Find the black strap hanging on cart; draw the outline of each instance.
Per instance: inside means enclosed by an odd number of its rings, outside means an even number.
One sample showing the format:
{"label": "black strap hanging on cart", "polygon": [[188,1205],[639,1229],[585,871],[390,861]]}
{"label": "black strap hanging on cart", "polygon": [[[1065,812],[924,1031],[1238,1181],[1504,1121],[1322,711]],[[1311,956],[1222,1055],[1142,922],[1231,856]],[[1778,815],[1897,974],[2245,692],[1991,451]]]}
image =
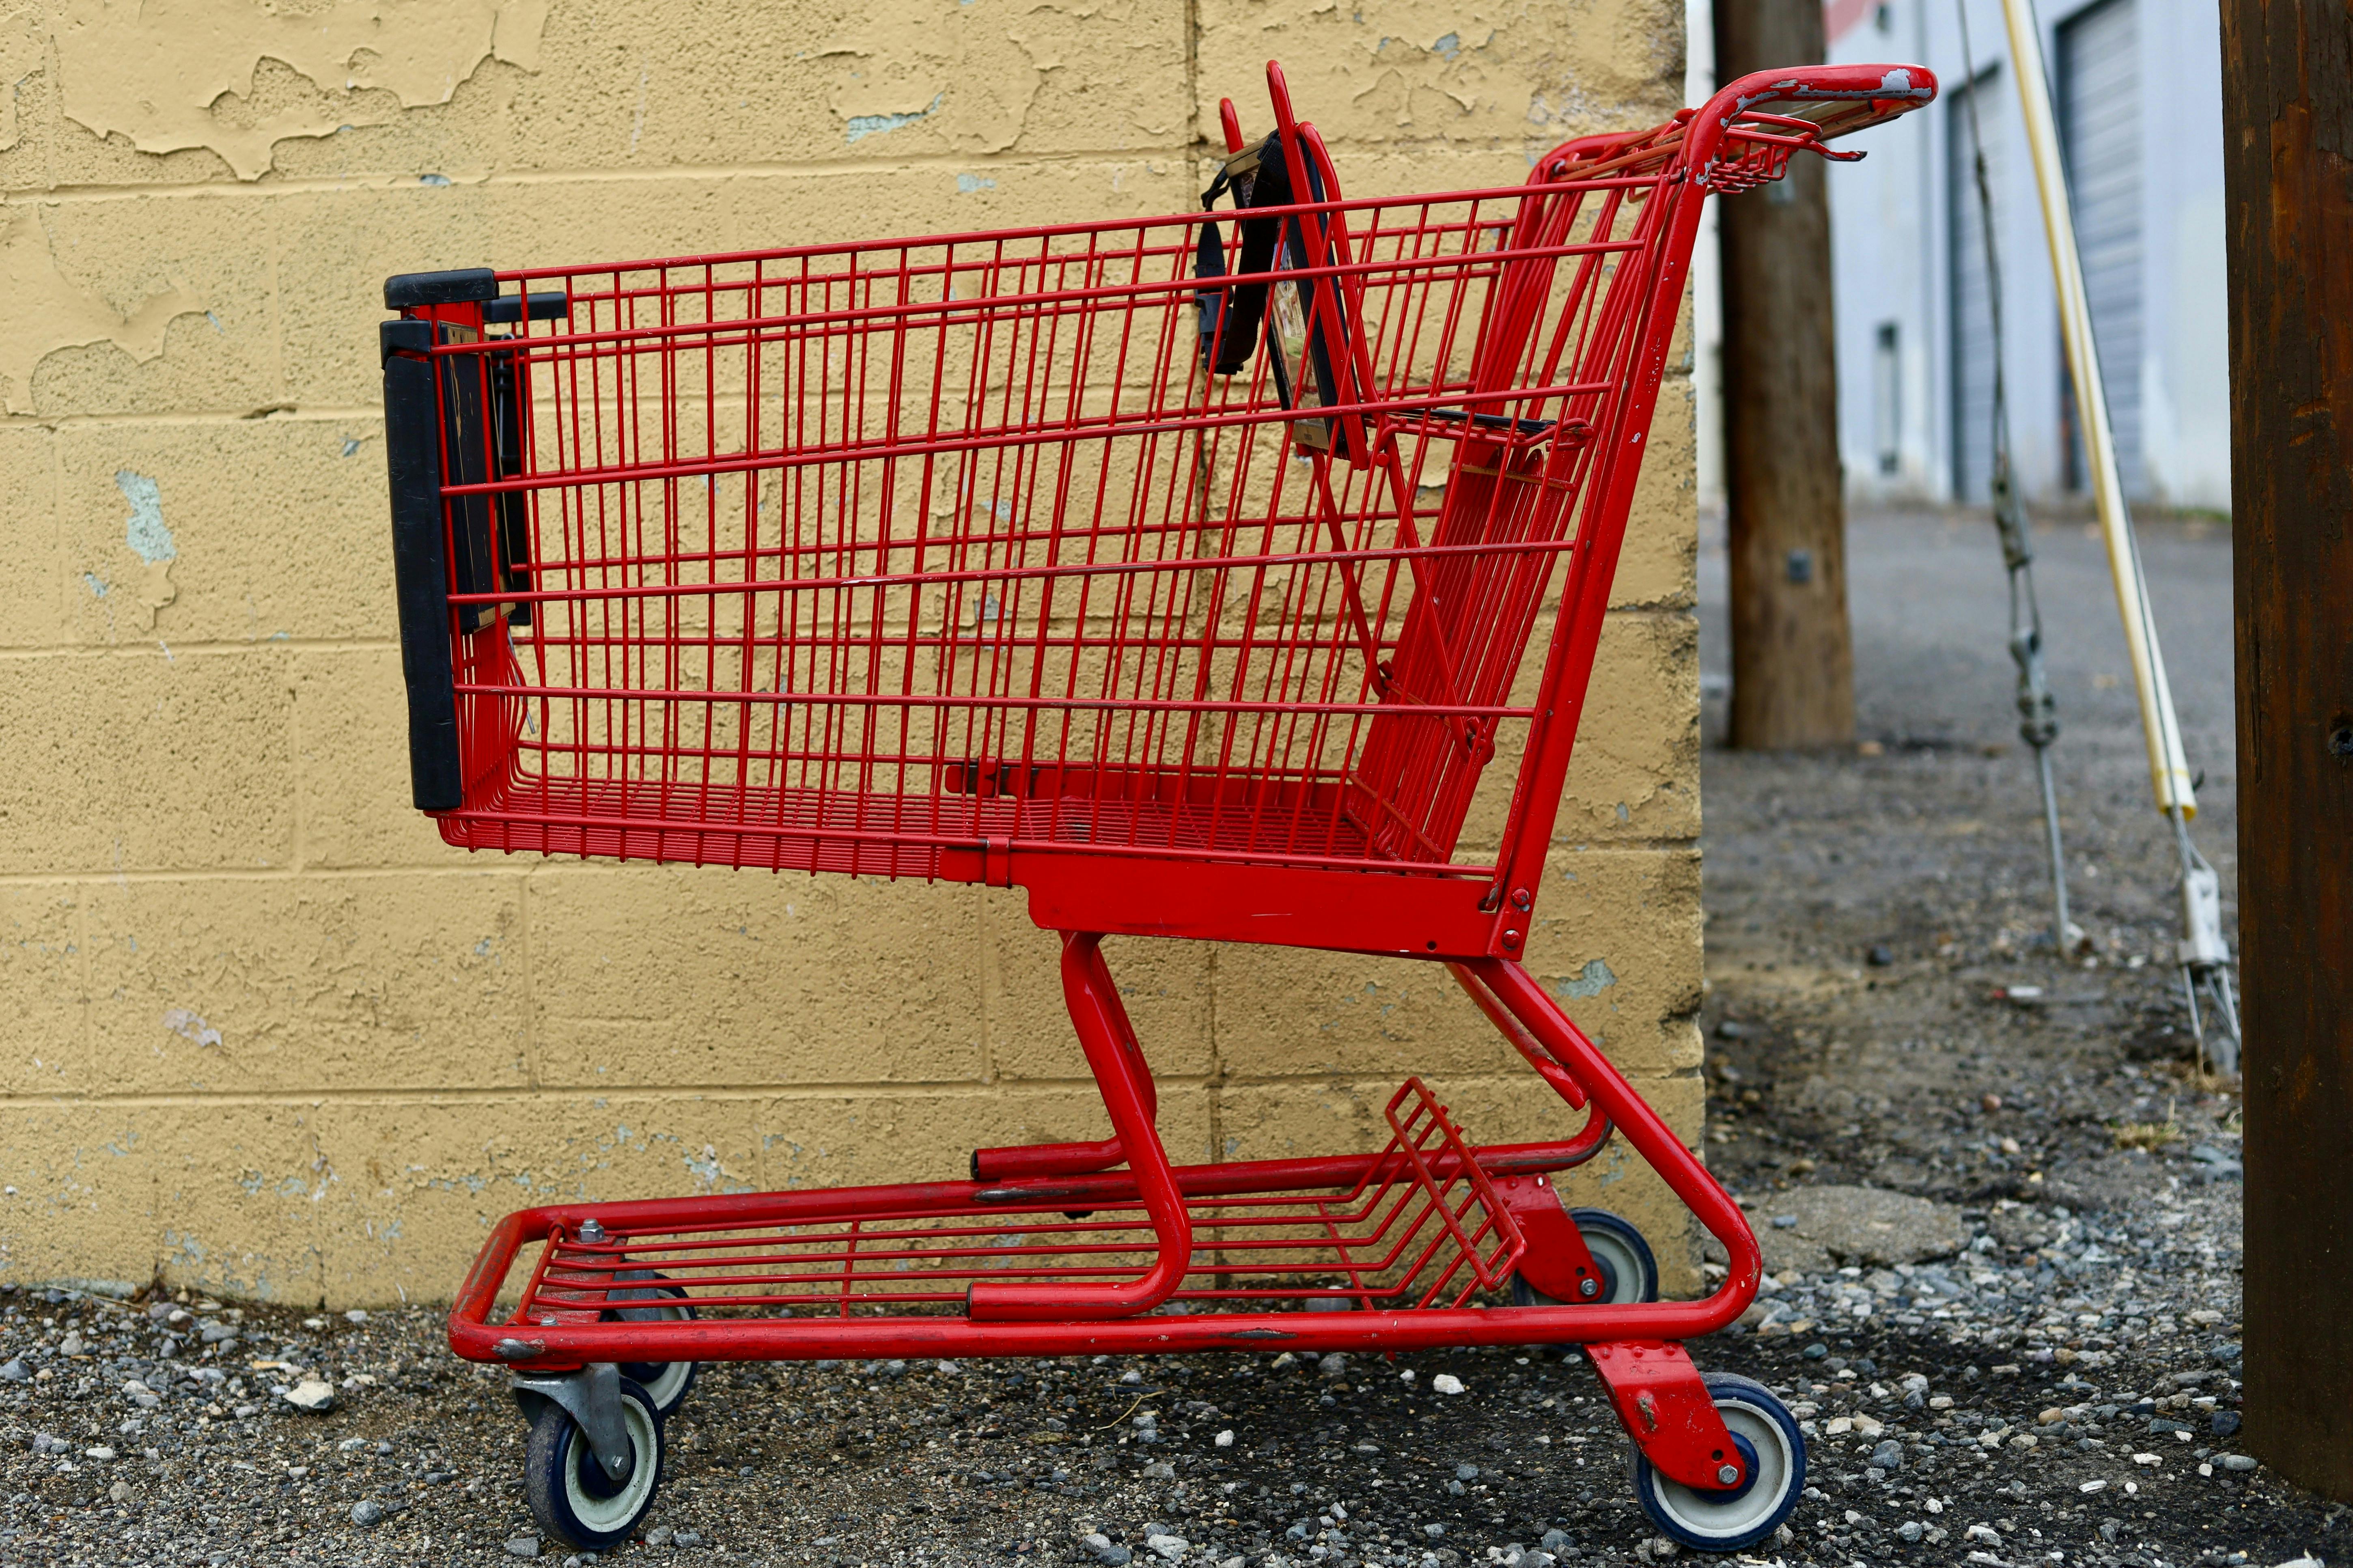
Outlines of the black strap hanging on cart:
{"label": "black strap hanging on cart", "polygon": [[[1199,290],[1197,295],[1203,367],[1218,374],[1236,374],[1248,364],[1261,334],[1267,302],[1266,273],[1272,268],[1282,223],[1279,218],[1243,218],[1237,274],[1260,276],[1261,280]],[[1261,144],[1228,159],[1201,199],[1205,211],[1214,212],[1219,196],[1230,194],[1236,211],[1290,204],[1289,173],[1278,134],[1270,134]],[[1203,223],[1197,250],[1196,277],[1205,281],[1229,277],[1220,226],[1213,220]]]}

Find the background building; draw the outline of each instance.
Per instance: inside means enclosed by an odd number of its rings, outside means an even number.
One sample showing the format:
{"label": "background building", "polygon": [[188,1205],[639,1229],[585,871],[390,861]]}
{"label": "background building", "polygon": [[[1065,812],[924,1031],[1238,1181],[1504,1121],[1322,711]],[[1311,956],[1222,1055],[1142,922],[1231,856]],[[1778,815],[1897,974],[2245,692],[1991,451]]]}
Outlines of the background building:
{"label": "background building", "polygon": [[[1100,1136],[1105,1127],[1059,1000],[1053,947],[1014,893],[462,856],[409,809],[377,396],[381,279],[422,268],[585,261],[1193,208],[1221,93],[1264,128],[1263,62],[1279,56],[1354,194],[1517,183],[1537,152],[1567,135],[1657,123],[1683,101],[1679,0],[1577,7],[1511,0],[1437,10],[1404,0],[1050,6],[997,0],[733,5],[566,0],[327,0],[290,11],[216,0],[160,7],[40,0],[0,26],[0,1278],[148,1280],[332,1304],[446,1297],[494,1217],[533,1201],[954,1176],[975,1142]],[[1529,961],[1688,1139],[1700,1134],[1698,750],[1690,400],[1680,377],[1662,402]],[[1339,956],[1116,942],[1110,953],[1164,1084],[1163,1129],[1185,1160],[1370,1146],[1397,1079],[1422,1071],[1482,1138],[1525,1138],[1567,1119],[1437,969]],[[1671,1287],[1697,1282],[1682,1210],[1612,1157],[1585,1170],[1576,1194],[1632,1215],[1658,1245]]]}
{"label": "background building", "polygon": [[[1989,468],[1993,341],[1968,124],[1972,100],[1984,142],[2002,283],[2003,358],[2015,468],[2028,500],[2046,505],[2089,494],[2066,380],[2048,250],[1998,0],[1832,0],[1826,13],[1833,60],[1918,59],[1938,73],[1945,93],[1933,111],[1904,119],[1876,139],[1870,157],[1831,181],[1841,446],[1850,493],[1859,500],[1985,500]],[[2213,10],[2179,0],[2043,0],[2039,9],[2091,307],[2125,485],[2133,500],[2176,509],[2228,509],[2229,428],[2219,36]],[[1968,5],[1968,53],[1961,38],[1961,5]]]}

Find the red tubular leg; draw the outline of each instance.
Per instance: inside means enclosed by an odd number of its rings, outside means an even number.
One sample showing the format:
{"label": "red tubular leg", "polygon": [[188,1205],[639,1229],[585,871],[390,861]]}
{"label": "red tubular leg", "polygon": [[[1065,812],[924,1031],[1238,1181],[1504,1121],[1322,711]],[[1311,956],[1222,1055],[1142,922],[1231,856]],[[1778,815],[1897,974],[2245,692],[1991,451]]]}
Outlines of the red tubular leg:
{"label": "red tubular leg", "polygon": [[1619,1072],[1583,1035],[1517,962],[1489,959],[1467,964],[1556,1059],[1584,1085],[1599,1110],[1607,1117],[1725,1248],[1730,1261],[1727,1279],[1711,1301],[1729,1321],[1753,1300],[1761,1274],[1761,1259],[1756,1238],[1744,1215],[1722,1187]]}
{"label": "red tubular leg", "polygon": [[1573,1109],[1585,1109],[1588,1096],[1575,1079],[1537,1043],[1510,1013],[1471,965],[1451,962],[1445,966],[1493,1024]]}
{"label": "red tubular leg", "polygon": [[1139,1279],[1124,1283],[977,1282],[969,1289],[967,1313],[973,1321],[994,1322],[1093,1321],[1134,1316],[1163,1302],[1177,1289],[1189,1265],[1193,1239],[1187,1210],[1154,1123],[1156,1095],[1142,1053],[1100,953],[1098,933],[1065,933],[1062,969],[1067,1005],[1159,1245],[1154,1267]]}
{"label": "red tubular leg", "polygon": [[[974,1181],[993,1182],[1020,1177],[1080,1175],[1107,1171],[1124,1163],[1126,1158],[1119,1137],[1103,1141],[980,1149],[972,1154],[971,1170]],[[1156,1118],[1156,1086],[1143,1056],[1140,1044],[1100,949],[1099,939],[1092,939],[1086,958],[1087,973],[1093,995],[1103,1000],[1116,1037],[1142,1088],[1147,1124]]]}

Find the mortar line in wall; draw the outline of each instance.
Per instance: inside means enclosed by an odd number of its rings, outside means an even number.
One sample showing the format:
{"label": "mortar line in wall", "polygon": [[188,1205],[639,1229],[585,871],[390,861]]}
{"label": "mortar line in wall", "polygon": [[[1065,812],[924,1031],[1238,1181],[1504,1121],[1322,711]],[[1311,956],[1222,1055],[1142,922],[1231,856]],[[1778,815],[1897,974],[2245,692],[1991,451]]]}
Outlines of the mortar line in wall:
{"label": "mortar line in wall", "polygon": [[[865,1102],[927,1102],[943,1099],[1001,1100],[1007,1090],[1092,1093],[1100,1086],[1087,1078],[1035,1078],[984,1084],[970,1080],[877,1084],[867,1082],[779,1085],[496,1086],[468,1088],[384,1088],[319,1090],[130,1091],[75,1096],[0,1094],[0,1110],[58,1110],[84,1107],[111,1110],[251,1106],[304,1108],[528,1103],[575,1103],[592,1106],[663,1102],[856,1100]],[[1392,1069],[1338,1074],[1328,1071],[1237,1079],[1234,1087],[1378,1085],[1392,1089],[1404,1075]],[[1464,1087],[1525,1085],[1537,1082],[1529,1074],[1484,1072],[1421,1075],[1435,1087],[1458,1095]],[[1620,1070],[1636,1083],[1694,1079],[1700,1068]],[[1198,1089],[1208,1086],[1207,1077],[1166,1073],[1157,1079],[1163,1089]]]}
{"label": "mortar line in wall", "polygon": [[1224,1111],[1224,1089],[1229,1078],[1219,1031],[1219,1006],[1220,975],[1219,960],[1223,944],[1211,943],[1205,966],[1208,984],[1206,1003],[1210,1066],[1208,1080],[1209,1135],[1208,1161],[1221,1163],[1225,1158]]}
{"label": "mortar line in wall", "polygon": [[47,521],[50,563],[51,612],[57,626],[62,630],[68,622],[69,584],[71,580],[71,556],[63,519],[65,483],[63,456],[55,441],[47,443],[51,469],[51,486]]}
{"label": "mortar line in wall", "polygon": [[[399,646],[396,637],[288,637],[261,639],[170,642],[172,655],[214,656],[273,651],[322,652],[396,651]],[[70,643],[0,647],[0,660],[58,658],[163,658],[161,649],[146,644],[98,645]],[[1652,602],[1610,606],[1605,616],[1623,621],[1685,621],[1694,616],[1695,605],[1684,603]]]}
{"label": "mortar line in wall", "polygon": [[[1185,155],[1185,149],[1160,146],[1117,149],[1077,149],[1012,156],[945,153],[911,156],[889,163],[847,159],[708,165],[671,164],[651,169],[574,168],[520,171],[451,177],[455,188],[661,183],[776,178],[883,177],[926,172],[1056,170],[1089,164],[1142,163]],[[428,201],[440,187],[420,187],[414,175],[385,172],[358,177],[320,176],[256,182],[164,182],[100,185],[69,184],[0,192],[6,200],[17,205],[164,198],[224,199],[374,193],[410,193]],[[1515,150],[1504,145],[1467,144],[1460,139],[1436,135],[1362,142],[1344,139],[1333,142],[1334,151],[1366,157],[1453,153],[1467,157],[1486,157]],[[1664,121],[1676,106],[1662,104],[1644,110],[1623,104],[1622,129]],[[1200,148],[1198,62],[1188,58],[1188,77],[1194,84],[1188,116],[1196,132],[1190,145]],[[1550,146],[1562,137],[1549,133],[1527,138],[1528,146]],[[917,236],[895,234],[875,237],[880,243]],[[1491,187],[1499,191],[1517,186],[1517,180]]]}
{"label": "mortar line in wall", "polygon": [[220,424],[269,425],[382,418],[381,405],[301,405],[281,402],[259,411],[251,407],[185,408],[124,413],[69,413],[50,415],[0,415],[0,428],[45,428],[54,431],[86,427],[167,426]]}
{"label": "mortar line in wall", "polygon": [[[547,858],[511,865],[512,857],[499,856],[487,860],[462,858],[448,863],[427,862],[345,867],[323,864],[296,869],[289,867],[158,868],[0,873],[0,889],[216,881],[309,882],[438,877],[527,876],[543,873],[593,877],[639,876],[654,861],[603,862]],[[1700,842],[1696,837],[1588,838],[1556,841],[1556,847],[1573,845],[1586,853],[1655,853],[1691,850]],[[746,875],[802,878],[808,874],[797,871],[772,872],[744,868]],[[932,885],[909,877],[910,885]]]}
{"label": "mortar line in wall", "polygon": [[533,878],[528,870],[517,879],[516,901],[520,957],[525,1079],[534,1091],[542,1087],[538,1050],[537,1016],[530,895]]}
{"label": "mortar line in wall", "polygon": [[0,648],[0,662],[43,658],[118,658],[169,661],[183,657],[208,657],[283,651],[304,652],[355,652],[397,650],[399,644],[394,639],[275,638],[253,641],[222,642],[182,642],[166,637],[170,653],[153,644],[93,645],[77,644]]}

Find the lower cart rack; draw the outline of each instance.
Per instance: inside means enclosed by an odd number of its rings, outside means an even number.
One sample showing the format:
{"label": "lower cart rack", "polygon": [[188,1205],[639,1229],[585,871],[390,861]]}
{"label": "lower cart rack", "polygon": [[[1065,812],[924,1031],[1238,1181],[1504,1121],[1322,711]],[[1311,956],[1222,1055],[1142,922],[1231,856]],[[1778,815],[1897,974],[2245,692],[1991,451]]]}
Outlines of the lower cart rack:
{"label": "lower cart rack", "polygon": [[[553,1229],[511,1321],[589,1321],[644,1299],[649,1279],[703,1318],[730,1322],[741,1315],[830,1317],[965,1309],[976,1286],[1018,1281],[1042,1286],[1138,1280],[1151,1269],[1160,1241],[1130,1178],[1034,1181],[982,1187],[958,1198],[926,1191],[894,1202],[889,1188],[877,1200],[784,1225],[712,1224],[642,1231],[607,1218]],[[1391,1141],[1371,1158],[1228,1167],[1228,1179],[1186,1194],[1194,1247],[1181,1282],[1158,1311],[1172,1314],[1288,1306],[1387,1311],[1466,1306],[1477,1293],[1505,1289],[1525,1246],[1520,1227],[1441,1107],[1419,1079],[1409,1079],[1386,1106]],[[1253,1190],[1288,1175],[1306,1178],[1295,1190]]]}

